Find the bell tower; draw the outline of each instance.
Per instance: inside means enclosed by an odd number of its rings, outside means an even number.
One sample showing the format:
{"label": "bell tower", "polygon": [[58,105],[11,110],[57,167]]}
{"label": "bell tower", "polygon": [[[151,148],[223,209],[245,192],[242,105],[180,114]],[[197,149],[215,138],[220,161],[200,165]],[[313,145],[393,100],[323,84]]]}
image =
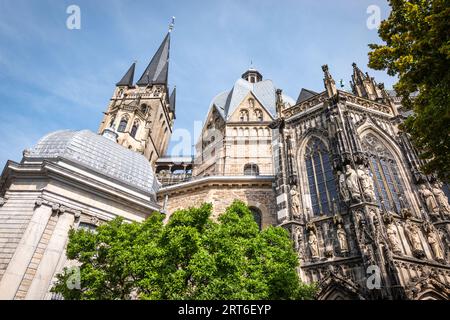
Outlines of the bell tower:
{"label": "bell tower", "polygon": [[134,84],[134,77],[136,62],[133,63],[122,78],[116,85],[114,92],[99,128],[99,134],[103,134],[105,130],[109,132],[114,131],[117,135],[117,143],[127,148],[143,154],[153,166],[155,161],[166,153],[173,127],[175,116],[175,88],[169,93],[168,77],[170,42],[170,37],[173,26],[173,19],[169,31],[138,81]]}

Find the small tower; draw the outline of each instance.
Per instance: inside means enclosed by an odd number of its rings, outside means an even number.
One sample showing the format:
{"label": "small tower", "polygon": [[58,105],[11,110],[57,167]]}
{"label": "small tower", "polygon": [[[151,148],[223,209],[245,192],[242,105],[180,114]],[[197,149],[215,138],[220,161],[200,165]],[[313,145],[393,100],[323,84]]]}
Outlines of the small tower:
{"label": "small tower", "polygon": [[252,67],[251,67],[244,73],[243,73],[241,77],[245,80],[251,83],[254,83],[262,81],[263,77],[261,73]]}
{"label": "small tower", "polygon": [[324,73],[324,84],[327,91],[328,97],[332,97],[336,95],[337,93],[335,82],[330,73],[328,67],[328,65],[324,65],[323,64],[322,69]]}
{"label": "small tower", "polygon": [[118,134],[117,143],[127,148],[143,154],[153,166],[155,161],[166,153],[173,127],[175,116],[175,88],[169,98],[168,76],[169,66],[170,36],[173,25],[173,20],[169,31],[138,81],[134,85],[135,61],[130,67],[122,78],[117,84],[102,122],[99,128],[99,134],[103,134],[106,129],[110,128]]}
{"label": "small tower", "polygon": [[353,71],[352,80],[350,83],[354,94],[360,97],[374,101],[382,102],[384,98],[382,90],[382,86],[380,86],[375,82],[374,78],[369,76],[368,73],[364,73],[357,67],[356,63],[352,63]]}

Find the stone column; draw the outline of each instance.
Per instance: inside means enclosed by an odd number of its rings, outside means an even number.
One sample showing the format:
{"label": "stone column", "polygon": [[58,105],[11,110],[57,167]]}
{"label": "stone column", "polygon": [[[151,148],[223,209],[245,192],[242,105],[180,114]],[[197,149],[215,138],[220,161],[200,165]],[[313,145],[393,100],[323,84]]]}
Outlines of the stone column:
{"label": "stone column", "polygon": [[53,278],[57,266],[61,256],[65,254],[65,246],[67,241],[69,229],[74,223],[74,214],[65,213],[60,216],[54,230],[43,256],[26,296],[26,300],[40,300],[44,298],[49,289],[50,282]]}
{"label": "stone column", "polygon": [[41,205],[34,210],[34,213],[26,229],[6,270],[0,283],[0,300],[12,300],[14,297],[19,287],[23,277],[42,236],[52,212],[51,206]]}

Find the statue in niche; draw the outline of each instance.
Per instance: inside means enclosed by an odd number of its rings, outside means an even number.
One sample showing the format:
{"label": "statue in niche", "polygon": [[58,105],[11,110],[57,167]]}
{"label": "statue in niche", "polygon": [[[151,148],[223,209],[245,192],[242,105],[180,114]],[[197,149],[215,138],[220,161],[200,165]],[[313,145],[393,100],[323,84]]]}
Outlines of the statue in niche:
{"label": "statue in niche", "polygon": [[433,184],[432,188],[432,192],[434,195],[438,205],[440,207],[441,211],[446,217],[450,217],[450,206],[448,200],[448,199],[442,189],[442,184],[441,184],[437,182]]}
{"label": "statue in niche", "polygon": [[308,242],[311,254],[311,256],[314,260],[314,258],[318,258],[319,256],[318,240],[313,230],[310,230],[308,236]]}
{"label": "statue in niche", "polygon": [[348,245],[346,232],[342,225],[343,224],[338,224],[337,231],[337,236],[341,253],[347,253],[349,250]]}
{"label": "statue in niche", "polygon": [[406,225],[406,233],[411,244],[413,253],[415,256],[419,256],[419,257],[423,256],[424,252],[422,247],[421,244],[419,232],[420,232],[416,224],[409,222]]}
{"label": "statue in niche", "polygon": [[431,213],[429,214],[434,214],[439,212],[439,206],[434,196],[433,192],[428,189],[423,183],[420,187],[419,192],[422,196],[429,212]]}
{"label": "statue in niche", "polygon": [[358,177],[361,183],[362,188],[364,193],[364,197],[369,201],[375,202],[375,194],[373,180],[371,176],[370,177],[369,169],[364,167],[364,165],[360,165],[358,169],[357,170]]}
{"label": "statue in niche", "polygon": [[392,252],[393,252],[396,254],[400,254],[402,253],[396,228],[394,224],[395,223],[389,223],[386,227],[386,229],[387,235]]}
{"label": "statue in niche", "polygon": [[292,209],[294,218],[299,219],[300,217],[300,205],[299,194],[295,185],[294,184],[291,188],[290,193],[292,204]]}
{"label": "statue in niche", "polygon": [[355,202],[359,202],[361,198],[361,196],[358,183],[358,175],[356,171],[349,165],[345,165],[346,170],[346,174],[345,172],[346,178],[346,185],[349,192],[352,200]]}
{"label": "statue in niche", "polygon": [[348,191],[346,183],[346,179],[345,174],[340,171],[337,171],[338,181],[339,187],[339,191],[343,201],[347,203],[350,199],[349,191]]}
{"label": "statue in niche", "polygon": [[437,234],[433,231],[430,231],[427,236],[427,240],[433,252],[436,259],[436,260],[441,261],[445,260],[444,259],[444,254],[442,249],[439,243],[439,239]]}

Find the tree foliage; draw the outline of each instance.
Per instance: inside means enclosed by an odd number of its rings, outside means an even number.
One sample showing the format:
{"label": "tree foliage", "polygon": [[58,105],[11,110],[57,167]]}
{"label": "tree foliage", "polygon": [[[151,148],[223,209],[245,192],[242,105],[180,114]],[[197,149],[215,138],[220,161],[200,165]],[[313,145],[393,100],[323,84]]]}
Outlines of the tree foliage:
{"label": "tree foliage", "polygon": [[67,255],[70,260],[77,260],[80,270],[80,289],[72,289],[66,285],[71,282],[72,272],[67,268],[57,276],[58,281],[51,291],[63,294],[64,299],[130,299],[133,295],[142,299],[311,299],[316,291],[316,287],[300,283],[296,270],[298,259],[286,230],[280,227],[270,227],[260,232],[248,206],[236,200],[215,222],[210,217],[212,208],[210,204],[204,204],[198,208],[191,208],[175,212],[167,224],[163,224],[163,215],[155,213],[142,223],[125,223],[122,219],[118,218],[101,226],[94,232],[82,230],[70,230]]}
{"label": "tree foliage", "polygon": [[[450,0],[388,0],[392,10],[387,20],[383,21],[380,26],[379,34],[385,45],[373,44],[368,46],[374,50],[369,53],[369,66],[375,69],[382,70],[386,69],[389,75],[398,75],[399,81],[394,87],[396,91],[403,99],[403,104],[415,112],[406,120],[402,129],[409,133],[426,163],[423,169],[426,174],[436,173],[439,178],[445,181],[449,181],[450,175],[450,61]],[[410,94],[418,92],[416,99],[410,99]]]}

